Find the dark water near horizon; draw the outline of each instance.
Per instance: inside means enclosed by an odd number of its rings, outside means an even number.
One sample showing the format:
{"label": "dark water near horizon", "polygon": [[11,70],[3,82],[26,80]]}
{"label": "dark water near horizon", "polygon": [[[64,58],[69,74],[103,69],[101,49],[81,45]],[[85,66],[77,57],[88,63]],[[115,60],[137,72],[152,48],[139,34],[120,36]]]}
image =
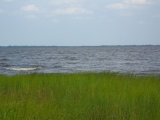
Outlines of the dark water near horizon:
{"label": "dark water near horizon", "polygon": [[130,73],[143,75],[148,74],[160,74],[160,46],[101,46],[97,47],[0,47],[0,74],[14,75],[15,74],[38,73],[62,73],[85,72],[89,72],[87,71],[98,72],[105,71],[125,73]]}

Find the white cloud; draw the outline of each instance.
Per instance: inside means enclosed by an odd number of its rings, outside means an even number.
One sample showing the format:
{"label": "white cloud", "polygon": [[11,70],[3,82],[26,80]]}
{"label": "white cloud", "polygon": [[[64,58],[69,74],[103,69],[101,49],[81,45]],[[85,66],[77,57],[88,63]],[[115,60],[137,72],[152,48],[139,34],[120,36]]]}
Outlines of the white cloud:
{"label": "white cloud", "polygon": [[146,21],[138,21],[138,24],[141,25],[145,25],[146,23]]}
{"label": "white cloud", "polygon": [[13,2],[13,0],[3,0],[6,2]]}
{"label": "white cloud", "polygon": [[53,11],[53,14],[60,15],[66,15],[79,14],[92,14],[93,12],[84,8],[74,7],[67,7],[69,8],[57,9]]}
{"label": "white cloud", "polygon": [[25,17],[25,18],[30,19],[36,19],[38,18],[34,15],[28,15],[26,16]]}
{"label": "white cloud", "polygon": [[55,0],[57,1],[52,1],[50,2],[51,4],[59,6],[59,5],[70,4],[76,3],[76,1],[74,0]]}
{"label": "white cloud", "polygon": [[73,19],[79,20],[83,20],[84,18],[80,16],[77,16]]}
{"label": "white cloud", "polygon": [[28,5],[24,6],[23,5],[22,10],[26,12],[32,12],[30,13],[35,12],[39,12],[39,8],[36,6],[32,4]]}
{"label": "white cloud", "polygon": [[148,1],[146,0],[124,0],[124,3],[128,4],[137,5],[143,5],[148,3]]}
{"label": "white cloud", "polygon": [[126,9],[133,8],[145,5],[149,4],[151,3],[147,0],[123,0],[122,2],[118,3],[114,3],[107,6],[107,8],[114,9]]}
{"label": "white cloud", "polygon": [[157,15],[153,15],[152,18],[156,18],[160,19],[160,14],[155,14]]}
{"label": "white cloud", "polygon": [[115,4],[108,5],[107,8],[114,9],[123,9],[127,8],[127,5],[122,3],[113,3]]}
{"label": "white cloud", "polygon": [[0,13],[3,13],[5,11],[2,9],[0,9]]}
{"label": "white cloud", "polygon": [[93,14],[93,11],[89,10],[85,8],[84,7],[84,0],[51,0],[53,1],[49,3],[52,5],[55,5],[53,6],[57,8],[53,10],[52,13],[52,14],[57,15],[73,15],[77,14],[75,15],[80,14]]}
{"label": "white cloud", "polygon": [[55,1],[51,1],[50,4],[58,6],[62,5],[66,5],[77,4],[83,2],[83,0],[53,0]]}
{"label": "white cloud", "polygon": [[59,22],[59,20],[55,18],[51,20],[53,21],[51,22],[55,22],[55,23]]}

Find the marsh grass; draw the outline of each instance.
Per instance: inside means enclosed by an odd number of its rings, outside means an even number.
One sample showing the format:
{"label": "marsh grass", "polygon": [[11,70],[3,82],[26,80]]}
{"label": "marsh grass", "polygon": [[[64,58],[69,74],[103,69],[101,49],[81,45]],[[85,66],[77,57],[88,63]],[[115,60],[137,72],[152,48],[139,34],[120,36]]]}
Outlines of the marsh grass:
{"label": "marsh grass", "polygon": [[72,74],[36,74],[22,75],[8,76],[0,75],[0,120],[17,120],[21,119],[30,120],[34,119],[41,120],[47,120],[51,119],[56,120],[117,120],[160,120],[160,76],[146,76],[120,75],[116,73],[76,73]]}

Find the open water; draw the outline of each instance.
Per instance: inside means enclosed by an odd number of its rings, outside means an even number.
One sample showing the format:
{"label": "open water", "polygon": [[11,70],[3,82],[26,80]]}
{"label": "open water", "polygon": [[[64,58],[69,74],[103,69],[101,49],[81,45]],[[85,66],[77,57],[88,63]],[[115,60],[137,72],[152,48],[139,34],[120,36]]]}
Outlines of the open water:
{"label": "open water", "polygon": [[140,75],[149,74],[160,74],[160,46],[112,46],[84,47],[56,47],[51,47],[0,47],[0,74],[12,75],[16,74],[37,73],[63,73],[86,72],[100,72],[105,71],[125,73],[140,74]]}

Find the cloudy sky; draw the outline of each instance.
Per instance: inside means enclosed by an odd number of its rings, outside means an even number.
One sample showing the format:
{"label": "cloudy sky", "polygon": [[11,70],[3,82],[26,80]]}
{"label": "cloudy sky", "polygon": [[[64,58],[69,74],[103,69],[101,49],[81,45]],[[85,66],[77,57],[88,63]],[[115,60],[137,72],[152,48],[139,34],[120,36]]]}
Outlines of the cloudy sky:
{"label": "cloudy sky", "polygon": [[96,45],[146,45],[150,44],[155,45],[160,45],[160,0],[0,0],[0,46],[17,45],[56,45],[61,46]]}

